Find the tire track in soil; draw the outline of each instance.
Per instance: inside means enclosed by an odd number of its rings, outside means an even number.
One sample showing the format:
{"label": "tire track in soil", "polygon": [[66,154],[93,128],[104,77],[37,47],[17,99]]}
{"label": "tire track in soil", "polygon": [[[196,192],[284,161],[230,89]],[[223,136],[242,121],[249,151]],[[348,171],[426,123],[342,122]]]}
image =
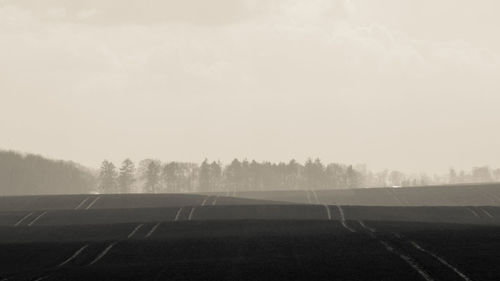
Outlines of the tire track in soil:
{"label": "tire track in soil", "polygon": [[[44,280],[53,276],[57,274],[57,270],[69,264],[74,261],[79,257],[89,248],[90,244],[86,244],[78,249],[69,257],[64,260],[60,263],[54,268],[47,271],[51,272],[33,280]],[[139,224],[133,228],[131,232],[128,234],[126,239],[124,239],[112,242],[105,247],[102,251],[98,252],[99,254],[92,259],[89,263],[86,263],[86,266],[91,266],[95,264],[107,255],[111,250],[114,247],[121,242],[125,240],[130,239],[142,228],[143,228],[144,224]],[[156,223],[151,229],[145,236],[145,238],[151,236],[161,223]]]}
{"label": "tire track in soil", "polygon": [[336,205],[337,208],[339,212],[340,216],[340,221],[343,227],[353,233],[357,231],[347,225],[343,208],[339,205]]}
{"label": "tire track in soil", "polygon": [[177,212],[174,218],[174,221],[178,221],[181,213],[183,209],[183,207],[180,207]]}
{"label": "tire track in soil", "polygon": [[487,217],[491,219],[491,218],[495,218],[494,217],[490,212],[486,210],[482,207],[479,207],[479,208]]}
{"label": "tire track in soil", "polygon": [[31,222],[27,224],[27,226],[31,226],[35,224],[38,220],[48,213],[49,212],[45,211],[43,212],[33,219]]}
{"label": "tire track in soil", "polygon": [[188,220],[191,221],[193,217],[194,213],[196,209],[196,207],[192,207],[188,217]]}
{"label": "tire track in soil", "polygon": [[440,256],[424,248],[415,242],[414,241],[410,241],[410,242],[414,248],[427,254],[431,256],[445,266],[453,271],[464,280],[467,281],[473,281],[469,277],[455,267],[450,264],[450,263]]}
{"label": "tire track in soil", "polygon": [[313,196],[315,199],[316,204],[319,204],[317,205],[321,204],[319,199],[315,190],[311,189],[310,190],[313,195]]}
{"label": "tire track in soil", "polygon": [[115,245],[119,243],[119,241],[115,241],[107,246],[102,252],[89,263],[88,266],[90,266],[96,263],[104,257]]}
{"label": "tire track in soil", "polygon": [[473,216],[477,218],[480,218],[479,214],[471,207],[466,207],[466,209],[470,211]]}
{"label": "tire track in soil", "polygon": [[307,204],[312,204],[311,198],[309,192],[309,190],[307,189],[305,190],[306,194],[306,198]]}
{"label": "tire track in soil", "polygon": [[151,229],[145,236],[145,238],[149,238],[156,230],[161,224],[161,222],[159,222],[155,224]]}
{"label": "tire track in soil", "polygon": [[405,262],[423,278],[427,281],[434,281],[435,279],[426,271],[423,268],[416,260],[407,254],[402,252],[394,246],[387,241],[380,238],[376,235],[376,230],[368,226],[362,221],[358,221],[358,222],[362,228],[368,231],[369,236],[375,239],[384,246],[385,249],[389,252],[399,256]]}
{"label": "tire track in soil", "polygon": [[100,201],[100,198],[102,197],[98,196],[90,203],[89,204],[85,209],[87,210],[91,208],[99,199]]}
{"label": "tire track in soil", "polygon": [[24,221],[30,217],[35,213],[31,212],[30,212],[14,224],[14,227],[17,227],[18,226]]}
{"label": "tire track in soil", "polygon": [[211,205],[214,206],[215,206],[219,197],[219,195],[216,195]]}
{"label": "tire track in soil", "polygon": [[91,198],[89,197],[87,197],[83,199],[79,204],[80,205],[78,205],[73,209],[77,210],[81,208],[79,207],[82,207],[85,203],[86,202]]}
{"label": "tire track in soil", "polygon": [[145,224],[139,224],[128,234],[127,238],[129,239],[133,237],[144,225]]}
{"label": "tire track in soil", "polygon": [[89,244],[86,244],[77,250],[74,254],[64,261],[57,266],[60,267],[61,267],[75,259],[86,249],[88,248]]}
{"label": "tire track in soil", "polygon": [[327,218],[330,222],[332,219],[331,211],[328,205],[326,204],[324,204],[325,210],[326,208]]}
{"label": "tire track in soil", "polygon": [[[454,273],[460,280],[467,281],[472,281],[472,279],[456,267],[442,257],[435,253],[423,247],[419,244],[413,240],[406,239],[401,235],[395,232],[394,237],[401,242],[410,245],[414,249],[419,251],[423,253],[427,256],[431,258],[431,260],[445,267],[449,271]],[[387,250],[391,250],[386,246],[391,246],[395,253],[399,252],[401,258],[403,258],[408,264],[413,263],[412,267],[416,270],[419,269],[423,272],[419,272],[424,279],[428,280],[426,276],[434,280],[434,277],[429,274],[416,260],[407,253],[401,253],[402,250],[395,247],[389,244],[390,243],[386,241],[384,242],[388,245],[384,245]],[[358,221],[361,227],[368,231],[371,236],[380,241],[382,240],[377,237],[376,230],[368,226],[362,221]],[[443,273],[443,270],[439,271]]]}

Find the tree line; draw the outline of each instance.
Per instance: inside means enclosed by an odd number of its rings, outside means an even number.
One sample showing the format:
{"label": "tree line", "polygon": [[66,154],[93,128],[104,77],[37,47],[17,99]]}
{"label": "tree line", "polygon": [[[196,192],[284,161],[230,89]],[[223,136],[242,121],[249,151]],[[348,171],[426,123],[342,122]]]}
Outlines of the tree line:
{"label": "tree line", "polygon": [[11,151],[0,151],[0,195],[49,194],[66,194],[71,193],[75,194],[91,192],[96,183],[95,177],[90,170],[72,162],[47,159],[41,156],[30,154],[23,154]]}
{"label": "tree line", "polygon": [[288,162],[273,163],[266,161],[261,162],[235,159],[226,165],[218,161],[204,160],[201,164],[181,162],[163,162],[151,159],[140,161],[137,165],[129,159],[124,160],[118,168],[111,161],[103,161],[99,172],[84,167],[73,162],[47,159],[41,156],[0,150],[0,195],[49,194],[71,194],[97,192],[108,193],[148,192],[152,193],[169,192],[226,192],[248,190],[340,189],[351,188],[397,186],[416,186],[446,184],[500,182],[500,169],[491,169],[487,166],[475,167],[469,170],[458,171],[451,169],[447,175],[406,174],[396,170],[370,171],[363,165],[347,165],[335,163],[324,164],[320,159],[310,159],[302,163],[292,160]]}
{"label": "tree line", "polygon": [[[141,161],[137,166],[129,159],[125,159],[118,168],[111,162],[106,160],[102,162],[99,178],[98,192],[110,193],[143,192],[155,193],[172,192],[228,192],[250,190],[287,190],[310,189],[334,189],[393,186],[418,186],[436,184],[458,183],[455,177],[449,176],[407,175],[398,171],[392,171],[386,170],[375,173],[368,171],[365,165],[347,165],[335,163],[325,164],[319,159],[309,159],[303,164],[293,160],[286,162],[274,163],[265,161],[261,162],[235,159],[226,166],[219,161],[210,161],[206,158],[201,164],[181,162],[162,162],[158,160],[148,159]],[[471,173],[462,172],[469,176],[466,182],[477,182],[500,181],[500,169],[492,170],[486,167],[474,168]],[[489,171],[489,176],[484,176],[485,170]]]}
{"label": "tree line", "polygon": [[137,170],[131,159],[125,159],[118,169],[113,163],[106,160],[101,164],[99,192],[129,192],[133,191],[152,192],[204,192],[227,191],[258,190],[302,189],[307,188],[319,189],[332,188],[353,188],[362,186],[363,175],[351,165],[332,164],[324,165],[319,159],[309,160],[302,164],[292,160],[287,163],[280,163],[262,162],[234,159],[229,165],[224,165],[219,161],[212,161],[204,160],[201,164],[178,162],[163,163],[157,160],[146,159],[140,162]]}

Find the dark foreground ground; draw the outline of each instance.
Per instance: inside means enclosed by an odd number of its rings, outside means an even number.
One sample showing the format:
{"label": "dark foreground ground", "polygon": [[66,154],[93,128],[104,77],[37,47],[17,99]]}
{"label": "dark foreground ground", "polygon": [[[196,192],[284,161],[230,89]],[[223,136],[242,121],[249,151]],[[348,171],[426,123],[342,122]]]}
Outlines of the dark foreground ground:
{"label": "dark foreground ground", "polygon": [[[92,195],[9,197],[0,198],[0,281],[115,280],[340,280],[500,280],[500,209],[497,204],[479,203],[490,200],[483,194],[497,194],[500,189],[489,186],[484,190],[470,190],[470,200],[459,198],[457,190],[431,191],[428,196],[423,192],[402,190],[410,195],[404,197],[399,193],[396,198],[423,198],[444,192],[455,194],[454,204],[437,205],[439,198],[425,206],[390,204],[383,206],[331,204],[336,196],[320,191],[308,191],[314,201],[310,204],[285,202],[284,197],[299,198],[296,191],[276,195],[270,200],[233,198],[226,194],[190,195],[169,194],[153,195]],[[381,188],[373,200],[377,202],[393,191]],[[263,196],[257,191],[253,197]]]}
{"label": "dark foreground ground", "polygon": [[[152,234],[148,236],[154,225],[146,224],[129,236],[137,226],[128,224],[75,226],[69,227],[39,226],[24,232],[17,242],[13,237],[8,243],[0,243],[0,270],[3,280],[497,280],[500,275],[498,251],[500,247],[500,226],[474,226],[442,224],[379,222],[368,222],[346,221],[344,227],[340,221],[254,221],[199,221],[169,222],[160,224]],[[1,228],[3,235],[13,229]]]}

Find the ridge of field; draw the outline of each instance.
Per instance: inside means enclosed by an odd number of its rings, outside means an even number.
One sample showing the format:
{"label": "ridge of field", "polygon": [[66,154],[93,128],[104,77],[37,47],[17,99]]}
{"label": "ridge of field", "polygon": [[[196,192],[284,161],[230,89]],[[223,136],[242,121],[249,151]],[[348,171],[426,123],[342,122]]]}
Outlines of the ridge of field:
{"label": "ridge of field", "polygon": [[316,204],[370,206],[500,206],[500,183],[493,184],[473,184],[400,188],[374,188],[331,190],[295,190],[273,191],[241,191],[206,193],[180,194],[93,194],[59,195],[19,196],[8,196],[0,197],[0,211],[42,210],[71,209],[155,208],[205,205],[243,205],[288,204],[292,203],[299,204]]}
{"label": "ridge of field", "polygon": [[371,206],[500,206],[500,183],[492,183],[490,184],[470,184],[414,187],[394,188],[370,188],[327,190],[290,190],[268,191],[240,191],[231,193],[233,197],[261,200],[283,201],[301,204],[321,204],[340,205]]}
{"label": "ridge of field", "polygon": [[389,206],[357,206],[323,205],[307,205],[303,204],[291,205],[252,205],[190,206],[163,208],[98,209],[78,210],[16,211],[0,212],[0,226],[15,228],[31,228],[43,226],[85,225],[104,224],[137,223],[156,223],[176,221],[213,221],[224,220],[228,221],[249,220],[347,220],[417,222],[451,223],[478,225],[500,225],[500,207],[490,206],[453,206],[439,207],[431,206],[411,207]]}
{"label": "ridge of field", "polygon": [[87,194],[65,195],[41,195],[19,196],[8,196],[0,197],[0,211],[56,210],[78,210],[101,209],[121,209],[175,207],[205,205],[247,205],[276,204],[288,204],[285,202],[257,199],[237,198],[220,195],[180,194],[170,194],[166,193],[162,194],[147,194],[139,193],[137,194]]}
{"label": "ridge of field", "polygon": [[[385,241],[396,251],[408,256],[435,280],[465,280],[439,262],[433,257],[413,247],[412,241],[441,258],[472,280],[494,280],[500,273],[497,251],[500,247],[500,226],[477,226],[430,223],[345,221],[355,232],[348,231],[339,221],[297,221],[279,220],[275,221],[189,221],[162,223],[152,236],[145,237],[153,224],[145,225],[130,238],[127,237],[138,225],[128,224],[115,227],[107,225],[87,226],[93,228],[96,240],[83,234],[80,241],[71,241],[43,234],[51,227],[41,227],[30,229],[40,233],[39,238],[46,237],[38,242],[34,231],[31,241],[0,241],[0,278],[20,281],[35,280],[45,276],[49,280],[233,280],[255,280],[256,273],[261,280],[423,280],[421,276],[396,254],[385,249],[378,239]],[[77,226],[71,226],[56,231],[78,233],[82,230]],[[360,223],[377,232],[377,238],[368,235]],[[115,233],[106,239],[98,239],[98,233]]]}

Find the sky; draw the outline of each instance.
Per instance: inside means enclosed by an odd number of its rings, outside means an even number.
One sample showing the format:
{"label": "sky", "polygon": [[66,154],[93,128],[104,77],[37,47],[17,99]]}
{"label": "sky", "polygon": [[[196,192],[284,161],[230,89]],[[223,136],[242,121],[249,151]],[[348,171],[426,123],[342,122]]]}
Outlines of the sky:
{"label": "sky", "polygon": [[304,160],[319,157],[325,162],[366,163],[373,171],[387,168],[410,172],[443,172],[451,167],[462,169],[483,165],[500,167],[500,35],[499,0],[441,0],[182,0],[0,0],[0,148],[35,153],[54,158],[72,160],[91,167],[98,167],[103,159],[119,162],[128,157],[136,161],[146,158],[200,162],[205,158],[227,162],[236,157],[272,161]]}

